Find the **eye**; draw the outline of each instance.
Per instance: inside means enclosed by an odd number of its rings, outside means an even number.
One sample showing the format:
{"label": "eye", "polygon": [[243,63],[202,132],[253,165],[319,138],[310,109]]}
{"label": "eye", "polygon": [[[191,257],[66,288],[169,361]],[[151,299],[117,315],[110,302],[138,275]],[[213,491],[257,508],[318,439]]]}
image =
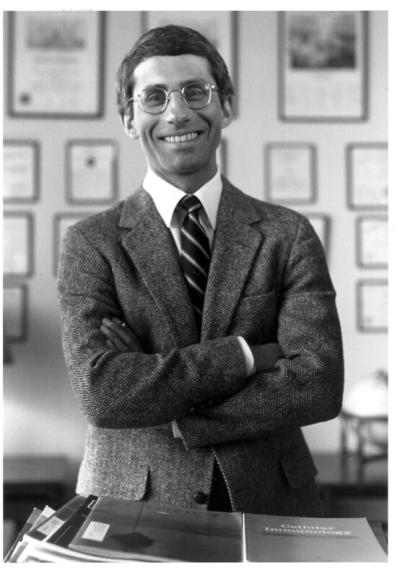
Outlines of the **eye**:
{"label": "eye", "polygon": [[152,88],[145,90],[142,94],[142,99],[145,104],[151,106],[158,106],[164,104],[165,100],[165,93],[162,89],[158,88]]}
{"label": "eye", "polygon": [[205,84],[201,83],[190,83],[184,87],[184,91],[185,95],[189,100],[194,101],[200,100],[201,101],[208,97],[208,88]]}

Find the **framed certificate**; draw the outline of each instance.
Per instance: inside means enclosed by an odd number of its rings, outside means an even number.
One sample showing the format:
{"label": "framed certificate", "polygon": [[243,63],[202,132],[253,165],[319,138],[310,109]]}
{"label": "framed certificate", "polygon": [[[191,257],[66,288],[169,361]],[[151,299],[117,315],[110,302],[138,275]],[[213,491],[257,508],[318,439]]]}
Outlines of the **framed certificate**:
{"label": "framed certificate", "polygon": [[308,204],[316,201],[316,148],[312,145],[292,142],[294,143],[273,143],[266,146],[266,192],[267,198],[274,202],[289,204]]}
{"label": "framed certificate", "polygon": [[328,255],[329,249],[329,234],[330,220],[328,216],[323,214],[307,214],[303,215],[306,216],[310,222],[318,236],[324,248],[326,255]]}
{"label": "framed certificate", "polygon": [[386,143],[364,143],[358,144],[349,144],[346,148],[347,188],[347,192],[348,204],[351,209],[371,209],[386,210],[388,206],[388,149]]}
{"label": "framed certificate", "polygon": [[158,11],[142,12],[142,30],[145,31],[155,27],[171,24],[184,26],[195,29],[206,37],[215,46],[222,56],[228,68],[229,73],[235,88],[235,94],[233,110],[236,115],[237,111],[237,30],[238,26],[237,19],[237,13],[234,11],[197,11],[193,10],[187,11],[180,10],[174,11]]}
{"label": "framed certificate", "polygon": [[357,218],[356,225],[356,257],[357,265],[362,268],[387,268],[388,264],[388,221],[387,216],[375,215],[373,216],[361,216]]}
{"label": "framed certificate", "polygon": [[386,333],[388,329],[388,283],[384,280],[362,280],[357,283],[357,325],[359,330],[363,332],[382,333]]}
{"label": "framed certificate", "polygon": [[367,119],[367,83],[366,79],[367,13],[350,11],[287,11],[279,14],[279,113],[281,119],[291,121],[360,121]]}
{"label": "framed certificate", "polygon": [[92,11],[38,11],[34,12],[20,11],[10,13],[10,33],[9,62],[10,78],[8,100],[8,110],[10,115],[28,117],[100,117],[103,110],[104,12]]}
{"label": "framed certificate", "polygon": [[100,204],[109,203],[117,199],[118,195],[117,170],[117,144],[112,141],[91,141],[70,141],[67,145],[67,159],[66,163],[67,173],[66,177],[67,183],[67,201],[72,204]]}
{"label": "framed certificate", "polygon": [[3,220],[3,271],[5,276],[29,277],[33,272],[33,216],[29,213],[5,212]]}
{"label": "framed certificate", "polygon": [[39,197],[39,142],[31,141],[5,140],[3,147],[3,195],[4,203],[27,203],[37,201]]}
{"label": "framed certificate", "polygon": [[3,292],[3,317],[4,337],[7,342],[20,342],[27,339],[27,296],[28,290],[26,285],[22,284],[22,285],[4,287]]}
{"label": "framed certificate", "polygon": [[53,271],[54,275],[57,275],[58,268],[61,252],[61,248],[62,240],[68,228],[84,218],[88,217],[92,213],[59,213],[54,215],[53,230],[54,245],[53,256]]}

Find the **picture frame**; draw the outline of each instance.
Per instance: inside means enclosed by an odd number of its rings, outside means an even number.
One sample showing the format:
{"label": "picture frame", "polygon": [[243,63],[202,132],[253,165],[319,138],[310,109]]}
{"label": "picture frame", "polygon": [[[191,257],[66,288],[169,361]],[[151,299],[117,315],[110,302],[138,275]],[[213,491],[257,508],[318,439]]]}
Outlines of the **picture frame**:
{"label": "picture frame", "polygon": [[68,228],[80,220],[90,216],[93,213],[87,212],[63,212],[59,213],[56,213],[53,218],[53,274],[57,276],[59,261],[61,253],[61,248],[62,240]]}
{"label": "picture frame", "polygon": [[346,146],[347,201],[348,207],[354,210],[362,209],[363,210],[387,210],[388,206],[388,148],[387,143],[351,143]]}
{"label": "picture frame", "polygon": [[383,269],[388,267],[388,220],[387,216],[381,215],[373,215],[371,216],[358,216],[356,220],[356,263],[361,268],[379,268]]}
{"label": "picture frame", "polygon": [[18,285],[6,285],[3,289],[3,326],[4,338],[8,343],[21,342],[26,341],[28,336],[28,288],[25,283]]}
{"label": "picture frame", "polygon": [[231,79],[235,88],[235,95],[233,101],[233,115],[237,117],[238,111],[238,56],[237,51],[238,29],[238,18],[237,11],[198,11],[194,10],[186,11],[180,10],[174,11],[170,10],[168,11],[143,11],[141,14],[141,28],[143,32],[155,27],[171,24],[180,25],[195,29],[202,34],[215,45],[226,63]]}
{"label": "picture frame", "polygon": [[310,214],[310,213],[303,214],[309,221],[313,227],[319,238],[325,251],[327,257],[329,253],[330,229],[330,218],[327,214],[317,213]]}
{"label": "picture frame", "polygon": [[34,267],[33,263],[34,245],[34,229],[33,214],[26,212],[17,212],[5,211],[3,219],[3,273],[5,277],[28,277],[32,276]]}
{"label": "picture frame", "polygon": [[118,147],[116,142],[112,140],[73,140],[66,143],[66,197],[67,203],[74,205],[88,204],[92,205],[107,204],[114,202],[118,197],[118,173],[117,169],[118,153]]}
{"label": "picture frame", "polygon": [[388,284],[387,280],[377,279],[370,279],[368,280],[362,280],[358,281],[356,286],[357,296],[357,327],[359,331],[369,333],[387,333],[388,329]]}
{"label": "picture frame", "polygon": [[278,91],[279,117],[282,121],[299,122],[346,122],[365,121],[368,115],[367,47],[368,43],[368,13],[364,11],[281,11],[278,16],[279,39],[278,58]]}
{"label": "picture frame", "polygon": [[285,143],[268,143],[265,148],[266,184],[266,195],[267,199],[273,202],[285,204],[310,204],[315,202],[317,197],[317,151],[315,146],[307,143],[291,142]]}
{"label": "picture frame", "polygon": [[39,142],[35,141],[13,140],[5,140],[3,144],[3,198],[4,204],[15,203],[30,203],[37,202],[39,198],[40,183],[39,182],[39,169],[40,147]]}
{"label": "picture frame", "polygon": [[104,104],[104,73],[105,11],[66,11],[19,11],[10,13],[9,40],[9,64],[10,78],[8,94],[8,112],[11,117],[73,118],[98,118],[102,116]]}

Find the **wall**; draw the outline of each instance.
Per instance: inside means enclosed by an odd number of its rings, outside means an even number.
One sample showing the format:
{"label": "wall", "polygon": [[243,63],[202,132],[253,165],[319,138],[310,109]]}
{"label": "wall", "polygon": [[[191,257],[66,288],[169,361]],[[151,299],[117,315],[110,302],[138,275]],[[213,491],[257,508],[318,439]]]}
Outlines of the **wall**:
{"label": "wall", "polygon": [[[39,203],[22,206],[6,205],[7,210],[31,211],[35,221],[34,275],[26,281],[29,294],[28,341],[13,346],[14,363],[4,367],[4,450],[6,454],[65,454],[74,462],[80,459],[84,440],[85,424],[69,386],[61,351],[59,313],[53,269],[53,220],[55,213],[87,210],[66,204],[65,163],[65,144],[69,139],[90,138],[111,138],[119,142],[119,197],[124,198],[141,182],[145,167],[139,147],[123,135],[116,112],[113,83],[116,67],[140,31],[140,12],[112,12],[107,14],[105,78],[105,115],[99,120],[27,120],[9,117],[4,111],[4,137],[10,139],[32,139],[40,141],[41,153],[40,197]],[[239,115],[225,133],[227,145],[227,175],[236,185],[257,198],[264,198],[265,182],[264,147],[268,142],[297,141],[313,143],[317,149],[318,197],[316,203],[303,207],[304,211],[329,214],[331,221],[331,235],[329,265],[338,296],[338,306],[343,329],[346,369],[346,386],[381,367],[387,367],[387,335],[359,333],[356,327],[355,282],[364,277],[385,277],[387,272],[373,271],[366,273],[356,267],[355,254],[355,221],[357,213],[346,208],[345,147],[348,142],[386,141],[387,53],[387,18],[384,12],[370,13],[369,74],[370,102],[368,120],[358,123],[284,123],[278,120],[277,85],[277,14],[273,12],[240,12],[238,16],[238,69]],[[314,451],[336,451],[339,443],[339,421],[335,420],[305,428],[306,437]],[[6,59],[8,30],[5,17],[4,54]],[[7,91],[7,76],[3,85]]]}

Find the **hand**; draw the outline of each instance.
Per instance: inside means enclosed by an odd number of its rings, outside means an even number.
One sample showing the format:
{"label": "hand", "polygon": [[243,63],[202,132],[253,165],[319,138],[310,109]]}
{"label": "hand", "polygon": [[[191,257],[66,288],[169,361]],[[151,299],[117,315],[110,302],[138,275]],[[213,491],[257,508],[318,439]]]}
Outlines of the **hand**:
{"label": "hand", "polygon": [[253,355],[255,368],[255,373],[269,372],[275,369],[275,365],[278,360],[285,356],[279,344],[277,343],[268,343],[264,344],[255,346],[250,346],[251,351]]}
{"label": "hand", "polygon": [[114,349],[122,353],[135,350],[135,340],[133,334],[126,324],[117,318],[113,317],[112,319],[104,318],[101,325],[100,330],[107,339],[106,344],[109,348]]}

